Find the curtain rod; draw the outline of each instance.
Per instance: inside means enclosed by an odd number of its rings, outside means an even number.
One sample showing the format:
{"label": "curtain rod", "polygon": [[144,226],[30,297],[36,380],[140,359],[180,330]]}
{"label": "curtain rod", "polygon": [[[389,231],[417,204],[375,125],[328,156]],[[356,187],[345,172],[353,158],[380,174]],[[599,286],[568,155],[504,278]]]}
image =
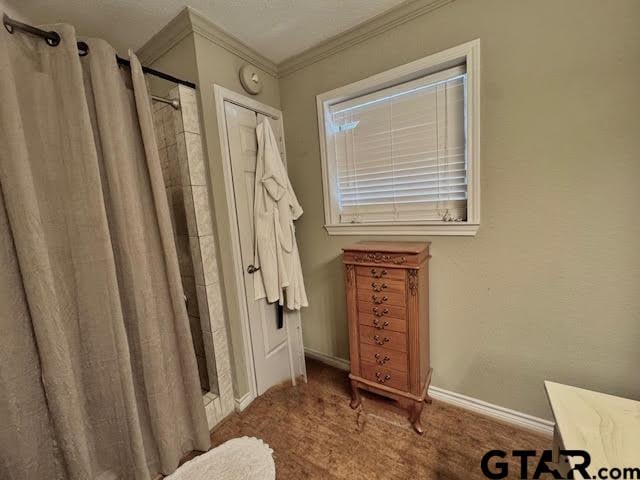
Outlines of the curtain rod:
{"label": "curtain rod", "polygon": [[[30,25],[23,23],[11,18],[5,12],[3,15],[3,24],[9,33],[13,34],[16,29],[44,39],[48,45],[55,47],[60,43],[61,39],[60,35],[54,31],[46,31]],[[142,65],[142,71],[147,74],[158,77],[171,82],[187,86],[194,89],[197,88],[195,83],[177,78],[173,76]],[[89,46],[84,42],[78,42],[79,56],[85,56],[89,51]],[[122,58],[116,55],[117,64],[121,66],[130,67],[130,61]]]}
{"label": "curtain rod", "polygon": [[151,100],[167,104],[174,108],[176,110],[180,109],[180,104],[179,100],[176,99],[166,98],[154,95],[151,95]]}

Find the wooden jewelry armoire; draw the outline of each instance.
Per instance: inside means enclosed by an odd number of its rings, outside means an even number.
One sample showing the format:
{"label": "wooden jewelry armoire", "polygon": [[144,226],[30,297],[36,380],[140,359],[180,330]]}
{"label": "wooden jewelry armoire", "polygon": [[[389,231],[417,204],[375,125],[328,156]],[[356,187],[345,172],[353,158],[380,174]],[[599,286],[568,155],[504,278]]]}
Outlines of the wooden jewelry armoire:
{"label": "wooden jewelry armoire", "polygon": [[352,388],[351,407],[355,409],[361,404],[359,388],[394,399],[408,410],[410,421],[417,433],[423,434],[420,418],[424,403],[432,403],[427,393],[432,373],[429,355],[429,311],[428,280],[429,242],[420,243],[398,242],[361,242],[343,249],[343,260],[346,270],[346,287],[351,369],[349,376]]}

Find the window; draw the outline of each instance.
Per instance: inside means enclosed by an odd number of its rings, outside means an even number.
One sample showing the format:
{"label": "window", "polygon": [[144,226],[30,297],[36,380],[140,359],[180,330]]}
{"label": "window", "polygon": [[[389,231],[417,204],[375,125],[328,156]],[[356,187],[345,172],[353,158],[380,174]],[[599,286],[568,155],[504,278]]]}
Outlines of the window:
{"label": "window", "polygon": [[478,139],[479,41],[475,41],[317,96],[322,154],[326,228],[330,234],[410,234],[474,235],[479,225],[479,158]]}

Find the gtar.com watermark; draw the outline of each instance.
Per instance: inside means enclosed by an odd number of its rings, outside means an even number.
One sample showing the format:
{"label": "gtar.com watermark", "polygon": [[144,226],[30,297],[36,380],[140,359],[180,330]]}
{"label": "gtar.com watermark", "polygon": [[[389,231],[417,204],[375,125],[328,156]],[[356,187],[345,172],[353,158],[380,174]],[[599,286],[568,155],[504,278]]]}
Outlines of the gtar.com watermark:
{"label": "gtar.com watermark", "polygon": [[[519,479],[538,479],[545,475],[550,475],[556,479],[583,479],[606,480],[640,480],[640,467],[612,467],[590,468],[591,460],[589,453],[583,450],[559,450],[559,454],[563,457],[571,457],[573,467],[567,466],[566,472],[562,470],[553,462],[553,450],[513,450],[509,453],[502,450],[490,450],[483,457],[481,461],[481,469],[487,479],[503,479],[509,477],[509,456],[519,460]],[[530,459],[536,468],[530,468]]]}

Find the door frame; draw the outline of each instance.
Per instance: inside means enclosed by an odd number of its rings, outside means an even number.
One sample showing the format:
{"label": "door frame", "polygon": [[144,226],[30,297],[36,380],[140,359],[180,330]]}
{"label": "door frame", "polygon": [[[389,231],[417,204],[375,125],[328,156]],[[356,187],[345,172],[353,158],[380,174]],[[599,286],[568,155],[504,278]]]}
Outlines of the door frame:
{"label": "door frame", "polygon": [[[284,147],[284,135],[283,116],[282,111],[214,83],[214,95],[220,144],[227,210],[232,228],[232,253],[233,276],[236,289],[239,293],[238,298],[246,372],[249,383],[249,392],[240,399],[236,399],[236,409],[240,411],[247,407],[257,396],[257,383],[251,337],[251,332],[247,301],[247,294],[243,278],[244,270],[240,247],[240,236],[233,182],[231,156],[229,151],[228,134],[224,102],[227,101],[266,116],[278,123],[283,134],[283,149]],[[300,315],[299,311],[285,312],[285,326],[289,340],[289,360],[293,384],[296,385],[296,377],[301,376],[306,383],[306,368],[304,360],[304,348],[302,338]],[[293,341],[294,337],[299,343],[301,352],[293,352]],[[289,328],[293,322],[295,328]],[[284,160],[286,169],[286,154]]]}

